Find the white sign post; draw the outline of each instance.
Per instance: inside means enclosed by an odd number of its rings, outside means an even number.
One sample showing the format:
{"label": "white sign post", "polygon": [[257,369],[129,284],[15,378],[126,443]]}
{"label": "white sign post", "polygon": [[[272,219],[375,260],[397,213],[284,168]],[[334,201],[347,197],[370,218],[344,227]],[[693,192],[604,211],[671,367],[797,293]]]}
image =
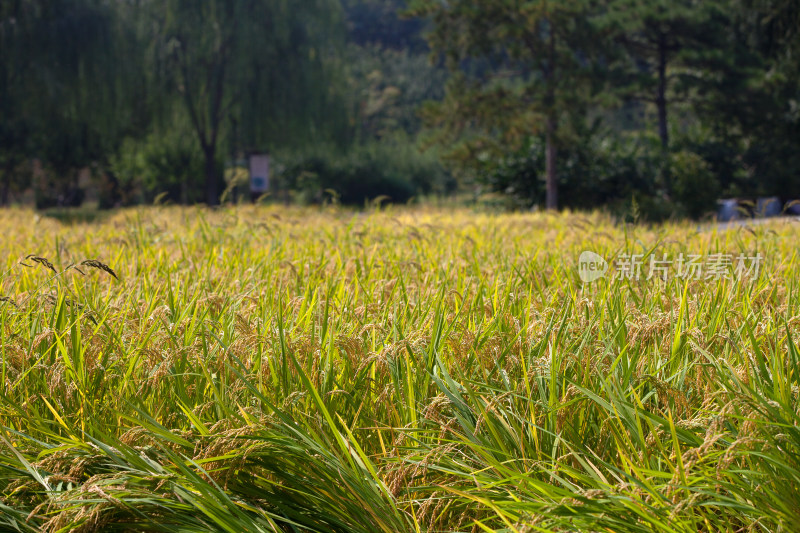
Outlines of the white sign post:
{"label": "white sign post", "polygon": [[269,191],[269,181],[270,159],[268,155],[262,154],[255,154],[250,156],[249,160],[250,180],[250,190],[253,197],[265,194]]}

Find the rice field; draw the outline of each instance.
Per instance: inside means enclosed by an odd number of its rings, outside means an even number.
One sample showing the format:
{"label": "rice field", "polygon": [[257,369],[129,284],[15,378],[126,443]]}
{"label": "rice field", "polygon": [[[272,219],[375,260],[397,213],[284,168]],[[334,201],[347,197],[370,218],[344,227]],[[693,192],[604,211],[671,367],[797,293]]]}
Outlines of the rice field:
{"label": "rice field", "polygon": [[[24,532],[108,531],[343,532],[693,532],[800,532],[800,260],[800,224],[793,220],[721,230],[683,223],[654,226],[620,224],[601,214],[496,214],[465,210],[393,207],[357,213],[332,207],[308,209],[248,207],[218,209],[152,207],[116,212],[97,222],[68,225],[21,210],[0,211],[0,530]],[[579,258],[585,250],[597,254],[600,279],[584,284]]]}

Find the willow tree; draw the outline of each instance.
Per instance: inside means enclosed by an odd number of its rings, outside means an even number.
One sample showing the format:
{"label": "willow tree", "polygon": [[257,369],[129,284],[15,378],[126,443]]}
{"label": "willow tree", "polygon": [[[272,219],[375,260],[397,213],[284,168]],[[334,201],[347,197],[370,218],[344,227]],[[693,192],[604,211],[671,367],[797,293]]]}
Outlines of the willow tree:
{"label": "willow tree", "polygon": [[432,18],[433,28],[428,41],[435,54],[443,54],[455,76],[449,85],[444,101],[426,110],[430,123],[441,128],[439,140],[459,145],[462,157],[472,157],[477,153],[491,151],[502,153],[528,136],[544,134],[546,146],[546,207],[555,210],[558,204],[557,154],[559,146],[564,144],[569,121],[583,109],[591,91],[592,52],[598,44],[591,41],[596,32],[593,26],[593,2],[589,0],[486,0],[478,3],[473,0],[417,0],[411,3],[409,14]]}
{"label": "willow tree", "polygon": [[[291,135],[297,122],[307,135],[319,128],[332,92],[331,80],[326,80],[326,47],[342,25],[339,3],[333,0],[314,0],[298,3],[285,0],[167,0],[162,2],[146,2],[139,5],[145,23],[140,27],[149,32],[156,85],[163,99],[174,98],[187,114],[205,161],[205,198],[209,206],[218,203],[220,173],[218,162],[221,141],[234,124],[247,146],[256,146]],[[161,106],[171,112],[170,105]]]}
{"label": "willow tree", "polygon": [[54,172],[54,184],[61,196],[73,184],[68,176],[75,176],[74,170],[100,160],[113,149],[115,141],[128,127],[128,119],[137,114],[130,106],[135,57],[122,58],[130,37],[112,5],[102,0],[18,0],[0,3],[0,148],[0,170],[3,174],[2,201],[7,202],[13,168],[22,161],[36,157]]}

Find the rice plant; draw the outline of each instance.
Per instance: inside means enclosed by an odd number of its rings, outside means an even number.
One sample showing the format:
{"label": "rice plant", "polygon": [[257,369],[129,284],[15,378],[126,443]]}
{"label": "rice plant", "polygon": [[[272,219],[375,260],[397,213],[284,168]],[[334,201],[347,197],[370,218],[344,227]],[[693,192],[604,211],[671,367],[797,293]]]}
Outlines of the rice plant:
{"label": "rice plant", "polygon": [[[800,227],[794,220],[722,230],[679,222],[661,226],[622,225],[602,214],[497,214],[458,210],[386,207],[358,213],[333,207],[310,209],[247,207],[218,209],[156,207],[121,211],[93,224],[62,225],[20,209],[0,213],[2,261],[0,280],[0,529],[9,531],[508,532],[539,531],[691,532],[800,531],[800,267],[796,245]],[[582,251],[592,251],[610,263],[605,276],[589,284],[581,280],[578,261]],[[758,269],[738,270],[743,257],[759,259]],[[700,257],[706,272],[690,271]]]}

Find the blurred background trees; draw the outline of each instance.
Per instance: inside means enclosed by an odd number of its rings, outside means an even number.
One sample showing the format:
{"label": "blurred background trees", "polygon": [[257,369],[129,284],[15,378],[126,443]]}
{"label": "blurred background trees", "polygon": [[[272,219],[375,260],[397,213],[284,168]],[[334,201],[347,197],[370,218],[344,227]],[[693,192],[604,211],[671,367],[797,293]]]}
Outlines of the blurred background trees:
{"label": "blurred background trees", "polygon": [[[797,197],[800,181],[798,121],[797,36],[798,9],[795,2],[727,0],[646,0],[494,2],[415,0],[412,12],[433,17],[435,28],[430,41],[434,51],[452,59],[450,66],[459,84],[451,82],[444,101],[431,105],[430,123],[440,135],[435,140],[453,148],[452,155],[471,170],[462,173],[477,176],[480,183],[510,196],[516,205],[553,204],[547,201],[548,182],[567,192],[559,204],[579,208],[603,205],[619,209],[635,200],[643,213],[655,219],[674,214],[698,216],[713,210],[720,195]],[[562,61],[574,68],[561,70],[561,86],[540,101],[526,100],[506,88],[530,84],[546,92],[547,48],[537,50],[530,59],[546,63],[540,70],[508,67],[528,41],[548,38],[550,23],[561,43]],[[530,137],[522,145],[498,134],[507,128],[516,133],[515,121],[542,109],[542,103],[556,104],[561,98],[572,117],[557,143],[559,150],[555,165],[548,163],[547,117],[520,129]],[[484,136],[466,136],[457,128],[465,123],[473,128],[485,119],[497,121],[481,128]],[[490,94],[475,91],[493,77],[503,78],[503,89]],[[572,19],[558,25],[559,10],[572,9]],[[492,147],[483,140],[486,134],[498,139]],[[472,149],[462,149],[469,140],[478,142]]]}
{"label": "blurred background trees", "polygon": [[600,0],[550,1],[315,0],[299,3],[286,0],[163,0],[8,0],[0,3],[0,202],[35,201],[38,207],[77,205],[88,199],[103,208],[151,201],[160,195],[175,203],[217,203],[225,187],[223,168],[250,152],[269,152],[281,201],[317,202],[333,197],[356,205],[383,194],[398,202],[425,195],[501,193],[510,207],[606,207],[623,213],[634,201],[643,215],[656,219],[672,215],[703,216],[720,196],[800,198],[800,9],[794,0]]}

